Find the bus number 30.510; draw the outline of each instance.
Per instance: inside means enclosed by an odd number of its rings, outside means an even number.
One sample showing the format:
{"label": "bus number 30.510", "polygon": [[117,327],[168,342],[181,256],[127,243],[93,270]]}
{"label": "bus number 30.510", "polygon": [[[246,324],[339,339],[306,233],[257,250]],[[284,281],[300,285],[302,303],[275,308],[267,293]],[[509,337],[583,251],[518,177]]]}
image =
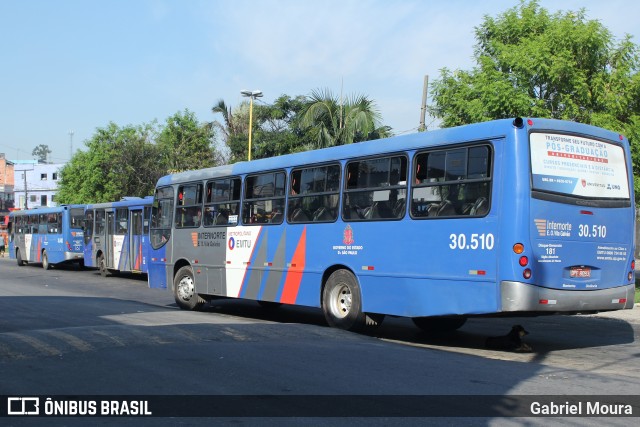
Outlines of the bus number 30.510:
{"label": "bus number 30.510", "polygon": [[469,238],[466,234],[450,234],[449,238],[450,242],[449,247],[454,250],[458,249],[461,250],[492,250],[495,242],[494,235],[490,233],[486,234],[482,234],[472,233]]}

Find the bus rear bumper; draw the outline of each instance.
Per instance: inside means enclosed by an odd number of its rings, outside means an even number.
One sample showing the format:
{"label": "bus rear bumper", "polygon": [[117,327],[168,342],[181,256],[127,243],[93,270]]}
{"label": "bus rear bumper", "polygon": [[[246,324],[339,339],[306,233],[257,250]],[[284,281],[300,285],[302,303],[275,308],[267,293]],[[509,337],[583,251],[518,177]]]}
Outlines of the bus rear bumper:
{"label": "bus rear bumper", "polygon": [[616,310],[633,308],[634,302],[635,288],[633,284],[611,288],[585,291],[579,290],[561,290],[532,285],[520,282],[508,281],[500,282],[502,312],[568,312],[573,313]]}
{"label": "bus rear bumper", "polygon": [[84,258],[84,253],[82,252],[71,252],[67,251],[64,253],[65,259],[65,261],[76,261],[83,260]]}

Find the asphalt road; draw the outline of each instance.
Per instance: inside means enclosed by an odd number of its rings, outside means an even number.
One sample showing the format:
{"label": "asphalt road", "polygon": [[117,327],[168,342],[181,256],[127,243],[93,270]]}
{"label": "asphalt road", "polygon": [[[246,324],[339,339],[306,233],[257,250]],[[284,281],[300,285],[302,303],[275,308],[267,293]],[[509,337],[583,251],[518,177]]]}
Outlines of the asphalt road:
{"label": "asphalt road", "polygon": [[[202,312],[179,311],[168,291],[148,289],[145,277],[130,276],[103,278],[95,271],[68,267],[46,271],[36,264],[18,267],[14,261],[5,258],[0,261],[0,395],[77,395],[216,395],[343,396],[345,408],[355,404],[347,396],[463,395],[470,396],[569,395],[640,395],[640,352],[636,344],[640,333],[640,309],[590,316],[553,316],[534,318],[473,318],[457,332],[448,336],[430,336],[417,329],[410,320],[388,318],[379,329],[366,334],[355,334],[327,327],[319,309],[288,307],[266,309],[251,301],[217,299]],[[372,418],[246,418],[240,413],[214,420],[218,423],[249,425],[317,425],[372,424]],[[535,351],[526,354],[485,350],[485,337],[505,333],[517,322],[531,332],[526,341]],[[484,417],[480,418],[436,418],[439,424],[520,425],[519,418]],[[57,425],[44,418],[26,420],[14,417],[0,420],[0,425]],[[163,419],[163,425],[200,425],[213,420],[198,418]],[[418,418],[403,419],[391,416],[374,419],[380,425],[424,423]],[[159,425],[160,419],[127,419],[118,419],[118,424]],[[569,425],[602,424],[584,419],[567,419]],[[609,425],[631,425],[628,418],[607,419]],[[65,424],[87,425],[87,419],[59,419]],[[549,419],[533,418],[526,422],[533,425],[549,425]],[[114,418],[95,419],[90,424],[110,425]],[[456,416],[456,404],[449,401],[451,416]],[[285,415],[292,408],[281,407],[279,415]]]}

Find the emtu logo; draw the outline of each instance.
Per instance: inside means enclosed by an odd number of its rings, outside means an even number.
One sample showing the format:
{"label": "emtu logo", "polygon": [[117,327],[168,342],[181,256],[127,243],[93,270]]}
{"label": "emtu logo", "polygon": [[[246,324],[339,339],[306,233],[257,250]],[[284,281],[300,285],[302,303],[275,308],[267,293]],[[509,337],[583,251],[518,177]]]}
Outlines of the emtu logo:
{"label": "emtu logo", "polygon": [[547,227],[547,220],[543,219],[534,219],[534,221],[538,230],[540,236],[546,236],[547,232],[546,233]]}
{"label": "emtu logo", "polygon": [[228,241],[228,248],[231,250],[233,250],[235,246],[235,239],[232,237],[230,237]]}

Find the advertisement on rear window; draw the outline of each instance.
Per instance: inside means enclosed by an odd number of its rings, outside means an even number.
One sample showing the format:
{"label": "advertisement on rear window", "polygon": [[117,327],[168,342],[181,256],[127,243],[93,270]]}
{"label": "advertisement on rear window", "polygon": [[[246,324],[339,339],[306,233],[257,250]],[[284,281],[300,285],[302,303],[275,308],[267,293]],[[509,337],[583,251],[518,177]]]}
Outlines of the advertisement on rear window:
{"label": "advertisement on rear window", "polygon": [[623,147],[594,139],[567,135],[544,133],[531,133],[530,138],[531,162],[534,189],[583,197],[602,199],[626,199],[630,197]]}

